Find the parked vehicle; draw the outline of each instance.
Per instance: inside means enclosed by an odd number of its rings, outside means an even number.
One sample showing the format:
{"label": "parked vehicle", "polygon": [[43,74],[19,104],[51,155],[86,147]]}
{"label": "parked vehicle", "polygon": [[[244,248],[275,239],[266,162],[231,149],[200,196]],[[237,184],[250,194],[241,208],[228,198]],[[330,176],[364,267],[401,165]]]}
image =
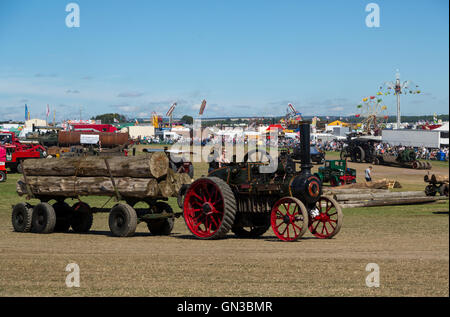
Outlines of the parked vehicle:
{"label": "parked vehicle", "polygon": [[323,184],[329,182],[331,186],[338,186],[357,182],[356,181],[356,169],[348,168],[346,160],[326,160],[324,166],[319,168],[318,173],[315,173],[316,176],[319,177]]}
{"label": "parked vehicle", "polygon": [[340,155],[340,159],[343,160],[350,158],[352,162],[363,163],[363,162],[372,163],[375,157],[375,143],[379,142],[379,140],[368,138],[361,137],[357,137],[353,134],[349,134],[346,141],[347,146],[341,151]]}
{"label": "parked vehicle", "polygon": [[424,161],[420,161],[416,159],[416,153],[411,149],[400,150],[398,153],[390,153],[386,152],[375,155],[373,160],[373,164],[378,165],[396,166],[401,167],[416,169],[431,169],[432,167],[431,163]]}
{"label": "parked vehicle", "polygon": [[47,156],[46,149],[42,145],[34,143],[27,143],[19,141],[16,137],[14,133],[10,132],[0,132],[0,142],[6,150],[6,161],[5,166],[13,172],[22,172],[22,164],[23,160],[28,159],[43,158]]}

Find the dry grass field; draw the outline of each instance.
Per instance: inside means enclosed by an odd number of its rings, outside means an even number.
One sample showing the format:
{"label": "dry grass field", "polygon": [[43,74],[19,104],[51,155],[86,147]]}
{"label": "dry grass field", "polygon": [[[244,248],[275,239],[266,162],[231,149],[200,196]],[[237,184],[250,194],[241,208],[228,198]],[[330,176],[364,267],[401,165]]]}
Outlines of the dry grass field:
{"label": "dry grass field", "polygon": [[[137,234],[129,238],[117,238],[110,236],[106,214],[95,214],[92,230],[89,234],[57,233],[46,235],[13,232],[11,222],[11,205],[24,200],[15,194],[15,183],[19,176],[11,173],[6,183],[0,183],[0,296],[449,296],[449,201],[419,205],[344,209],[344,222],[341,232],[332,240],[320,240],[307,233],[303,239],[294,243],[285,243],[277,240],[271,230],[259,239],[237,239],[231,234],[225,239],[217,241],[199,241],[190,234],[182,218],[177,219],[172,235],[165,237],[152,236],[144,224],[138,225]],[[423,190],[426,185],[423,181],[424,171],[376,166],[374,170],[374,179],[387,177],[399,180],[403,186],[402,190]],[[76,262],[80,268],[81,284],[79,288],[66,288],[66,264]],[[365,285],[366,275],[365,267],[369,263],[377,263],[380,268],[380,288],[370,288]],[[448,164],[434,163],[432,172],[448,174]],[[93,206],[101,207],[107,198],[89,197],[85,200]],[[350,168],[356,166],[360,182],[367,164],[350,164]],[[196,178],[206,173],[206,164],[196,164]],[[177,210],[175,200],[170,200],[171,205]],[[338,157],[333,153],[326,158]]]}

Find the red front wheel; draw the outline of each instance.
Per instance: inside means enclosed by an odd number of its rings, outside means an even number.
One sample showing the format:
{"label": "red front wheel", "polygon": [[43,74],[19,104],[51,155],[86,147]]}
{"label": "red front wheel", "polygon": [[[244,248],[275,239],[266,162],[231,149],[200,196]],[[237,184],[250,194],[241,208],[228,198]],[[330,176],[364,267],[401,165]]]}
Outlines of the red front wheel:
{"label": "red front wheel", "polygon": [[276,202],[272,209],[271,216],[271,226],[276,236],[283,241],[295,241],[305,234],[308,227],[308,216],[306,207],[301,201],[293,197],[284,197]]}
{"label": "red front wheel", "polygon": [[334,237],[339,231],[341,227],[343,219],[343,215],[342,210],[340,206],[337,201],[330,197],[326,196],[321,196],[314,206],[310,211],[309,229],[312,234],[317,237],[322,239]]}
{"label": "red front wheel", "polygon": [[184,218],[187,226],[192,233],[199,238],[204,239],[215,239],[222,238],[226,235],[233,225],[236,211],[236,201],[233,193],[227,183],[216,177],[201,178],[191,184],[186,193],[184,201]]}

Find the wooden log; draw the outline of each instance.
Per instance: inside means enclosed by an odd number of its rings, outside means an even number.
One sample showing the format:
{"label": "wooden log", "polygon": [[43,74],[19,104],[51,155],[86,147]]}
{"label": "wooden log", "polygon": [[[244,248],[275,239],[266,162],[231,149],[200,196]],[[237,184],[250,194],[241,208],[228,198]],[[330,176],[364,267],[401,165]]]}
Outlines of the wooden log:
{"label": "wooden log", "polygon": [[394,199],[382,200],[374,200],[368,201],[363,203],[361,207],[383,206],[395,205],[414,204],[432,202],[439,200],[434,197],[431,197],[427,196],[429,197],[411,198]]}
{"label": "wooden log", "polygon": [[110,176],[105,162],[106,158],[109,163],[113,177],[151,178],[159,178],[166,175],[169,169],[169,160],[165,153],[159,152],[133,157],[118,156],[112,157],[100,157],[92,156],[82,157],[60,158],[25,160],[23,166],[26,174],[30,176],[76,176],[91,177]]}
{"label": "wooden log", "polygon": [[158,184],[159,192],[160,196],[165,197],[171,197],[177,194],[171,182],[172,181],[165,179],[167,180],[160,181]]}
{"label": "wooden log", "polygon": [[[361,188],[382,189],[388,189],[389,185],[391,181],[387,179],[383,179],[379,180],[370,182],[366,182],[350,184],[341,186],[341,188],[349,189],[350,188]],[[394,188],[401,188],[401,184],[399,182],[395,181]]]}
{"label": "wooden log", "polygon": [[[27,176],[27,181],[30,189],[34,195],[49,196],[70,197],[94,195],[105,196],[115,196],[115,191],[113,185],[109,177],[66,177],[44,176]],[[137,198],[158,197],[159,195],[158,183],[156,179],[152,178],[137,178],[123,177],[121,178],[115,178],[115,183],[119,192],[122,197],[133,197]],[[17,193],[21,196],[27,194],[27,188],[24,180],[20,179],[17,183]]]}
{"label": "wooden log", "polygon": [[373,198],[372,194],[368,193],[366,194],[337,194],[335,195],[335,199],[340,202],[343,201],[356,201],[369,200],[373,199]]}
{"label": "wooden log", "polygon": [[380,200],[397,199],[413,197],[419,198],[422,197],[427,197],[423,191],[407,191],[405,192],[387,192],[379,193],[373,192],[375,193],[359,194],[339,194],[335,195],[337,201],[353,201],[376,200]]}
{"label": "wooden log", "polygon": [[359,194],[378,193],[386,193],[391,192],[387,189],[383,189],[363,188],[343,188],[337,187],[334,189],[328,189],[330,188],[323,189],[324,193],[341,194]]}

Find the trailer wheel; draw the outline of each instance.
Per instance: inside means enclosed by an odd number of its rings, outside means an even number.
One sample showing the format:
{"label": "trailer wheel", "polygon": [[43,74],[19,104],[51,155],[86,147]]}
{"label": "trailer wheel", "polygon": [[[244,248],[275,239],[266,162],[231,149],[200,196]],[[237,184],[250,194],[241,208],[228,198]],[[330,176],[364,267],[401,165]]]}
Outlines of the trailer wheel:
{"label": "trailer wheel", "polygon": [[234,222],[236,211],[236,200],[232,191],[228,184],[216,177],[205,177],[197,180],[191,184],[186,193],[184,201],[184,219],[189,230],[197,237],[201,239],[217,239],[224,238],[231,228]]}
{"label": "trailer wheel", "polygon": [[373,161],[374,166],[375,165],[379,165],[380,163],[380,162],[379,158],[375,157]]}
{"label": "trailer wheel", "polygon": [[12,215],[12,224],[15,232],[27,232],[31,231],[32,225],[32,220],[33,208],[29,205],[25,203],[18,203],[20,204],[16,204],[13,208]]}
{"label": "trailer wheel", "polygon": [[83,202],[78,202],[71,207],[73,211],[72,216],[70,220],[70,224],[74,232],[79,233],[85,233],[89,231],[92,225],[93,221],[93,215],[90,209],[89,205]]}
{"label": "trailer wheel", "polygon": [[137,216],[136,212],[134,208],[127,204],[118,204],[112,208],[109,215],[109,225],[111,232],[114,236],[121,237],[128,237],[134,235],[137,225]]}
{"label": "trailer wheel", "polygon": [[440,188],[440,195],[443,196],[447,196],[448,198],[449,194],[449,184],[442,184]]}
{"label": "trailer wheel", "polygon": [[[172,217],[170,218],[166,218],[160,219],[150,220],[147,222],[147,226],[150,232],[154,235],[169,235],[171,232],[173,228],[174,224],[174,218]],[[156,202],[155,206],[157,207],[158,213],[163,213],[163,212],[172,214],[173,212],[172,208],[167,203],[163,202]]]}
{"label": "trailer wheel", "polygon": [[44,233],[42,234],[52,233],[54,230],[56,222],[56,214],[54,208],[46,202],[42,202],[38,204],[33,208],[32,224],[32,228],[33,232],[38,233]]}
{"label": "trailer wheel", "polygon": [[2,182],[6,181],[7,177],[7,175],[5,171],[0,171],[0,182]]}
{"label": "trailer wheel", "polygon": [[54,209],[56,214],[56,222],[54,230],[56,232],[67,232],[69,229],[71,225],[71,217],[73,213],[73,210],[67,203],[63,202],[56,202],[53,206]]}
{"label": "trailer wheel", "polygon": [[347,155],[346,151],[342,150],[340,153],[340,158],[341,160],[345,160],[347,157]]}
{"label": "trailer wheel", "polygon": [[17,172],[18,173],[22,174],[23,172],[23,166],[22,161],[19,161],[16,168]]}
{"label": "trailer wheel", "polygon": [[194,167],[192,163],[189,165],[189,169],[188,174],[192,180],[194,177]]}
{"label": "trailer wheel", "polygon": [[434,187],[434,185],[427,185],[425,188],[425,192],[426,196],[434,196],[436,195],[436,191]]}

